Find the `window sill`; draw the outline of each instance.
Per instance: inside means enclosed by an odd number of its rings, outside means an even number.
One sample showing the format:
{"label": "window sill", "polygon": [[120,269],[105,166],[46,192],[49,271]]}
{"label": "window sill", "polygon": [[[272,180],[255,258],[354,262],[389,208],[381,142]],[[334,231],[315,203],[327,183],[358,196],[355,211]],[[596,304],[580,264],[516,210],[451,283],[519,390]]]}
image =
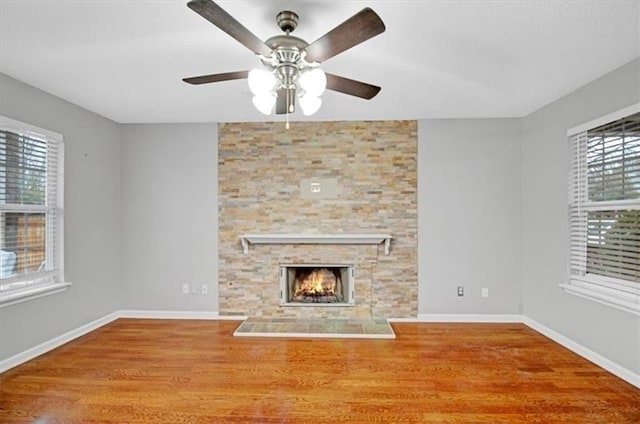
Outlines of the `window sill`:
{"label": "window sill", "polygon": [[12,290],[4,293],[0,293],[0,308],[32,300],[38,298],[55,294],[65,291],[73,284],[69,282],[62,283],[55,283],[24,288],[17,290]]}
{"label": "window sill", "polygon": [[628,291],[600,284],[585,280],[570,280],[572,281],[560,285],[565,292],[590,300],[633,314],[640,316],[640,290],[632,290]]}

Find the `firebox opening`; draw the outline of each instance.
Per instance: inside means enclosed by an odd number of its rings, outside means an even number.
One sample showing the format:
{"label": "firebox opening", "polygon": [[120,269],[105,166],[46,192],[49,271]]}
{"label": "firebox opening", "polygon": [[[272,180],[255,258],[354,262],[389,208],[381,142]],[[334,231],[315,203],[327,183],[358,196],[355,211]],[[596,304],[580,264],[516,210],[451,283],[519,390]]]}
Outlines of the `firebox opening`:
{"label": "firebox opening", "polygon": [[292,266],[283,266],[281,270],[281,300],[283,305],[291,305],[320,304],[337,306],[347,304],[353,304],[353,292],[352,287],[353,267],[340,265],[296,265]]}
{"label": "firebox opening", "polygon": [[310,303],[325,303],[342,302],[344,298],[342,291],[342,282],[339,268],[298,268],[294,270],[294,274],[291,295],[291,301]]}

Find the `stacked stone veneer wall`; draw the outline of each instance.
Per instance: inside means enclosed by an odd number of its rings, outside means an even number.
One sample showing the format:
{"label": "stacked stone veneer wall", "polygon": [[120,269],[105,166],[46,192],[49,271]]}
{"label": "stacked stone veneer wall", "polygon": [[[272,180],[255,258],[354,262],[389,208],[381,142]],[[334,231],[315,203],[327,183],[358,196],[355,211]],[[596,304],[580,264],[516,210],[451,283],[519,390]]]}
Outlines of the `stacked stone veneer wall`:
{"label": "stacked stone veneer wall", "polygon": [[[417,123],[413,121],[368,121],[364,122],[319,122],[293,123],[288,131],[282,123],[220,123],[219,132],[219,311],[222,315],[309,317],[416,317],[417,310]],[[355,265],[355,307],[279,307],[279,264],[298,263],[343,263]],[[252,244],[245,256],[238,236],[245,233],[389,233],[393,237],[390,254],[385,256],[383,245],[322,245]],[[310,178],[336,178],[338,192],[330,199],[302,198],[300,180]]]}

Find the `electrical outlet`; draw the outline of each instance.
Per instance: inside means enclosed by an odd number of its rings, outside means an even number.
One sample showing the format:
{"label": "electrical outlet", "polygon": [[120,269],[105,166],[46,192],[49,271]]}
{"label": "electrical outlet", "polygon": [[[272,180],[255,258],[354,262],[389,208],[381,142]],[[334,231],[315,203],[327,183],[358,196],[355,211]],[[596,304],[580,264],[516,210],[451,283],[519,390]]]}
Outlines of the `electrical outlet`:
{"label": "electrical outlet", "polygon": [[464,287],[462,286],[458,286],[457,289],[457,295],[461,297],[462,296],[464,296]]}
{"label": "electrical outlet", "polygon": [[489,296],[489,289],[485,287],[486,288],[482,288],[482,292],[481,294],[483,298],[488,298]]}
{"label": "electrical outlet", "polygon": [[185,294],[189,294],[189,285],[188,283],[184,283],[182,286],[182,293]]}
{"label": "electrical outlet", "polygon": [[208,293],[208,286],[206,284],[202,284],[201,288],[201,292],[203,295],[207,295]]}

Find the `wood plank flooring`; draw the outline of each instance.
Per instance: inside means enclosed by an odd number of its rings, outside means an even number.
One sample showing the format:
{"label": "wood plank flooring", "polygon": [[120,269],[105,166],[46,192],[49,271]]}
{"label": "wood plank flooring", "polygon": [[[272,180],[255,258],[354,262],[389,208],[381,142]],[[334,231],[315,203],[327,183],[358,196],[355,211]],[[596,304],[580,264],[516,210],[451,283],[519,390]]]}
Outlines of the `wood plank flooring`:
{"label": "wood plank flooring", "polygon": [[316,423],[320,422],[437,423],[640,423],[640,391],[521,324],[393,324],[397,340],[258,339],[231,337],[239,321],[151,320],[120,319],[64,346],[0,375],[0,423]]}

